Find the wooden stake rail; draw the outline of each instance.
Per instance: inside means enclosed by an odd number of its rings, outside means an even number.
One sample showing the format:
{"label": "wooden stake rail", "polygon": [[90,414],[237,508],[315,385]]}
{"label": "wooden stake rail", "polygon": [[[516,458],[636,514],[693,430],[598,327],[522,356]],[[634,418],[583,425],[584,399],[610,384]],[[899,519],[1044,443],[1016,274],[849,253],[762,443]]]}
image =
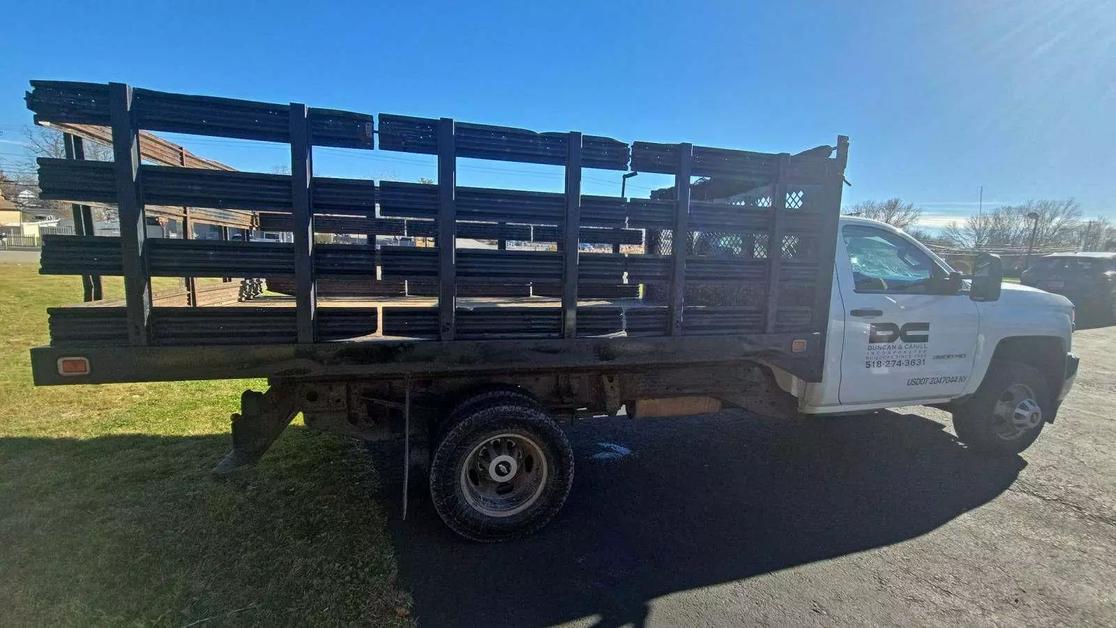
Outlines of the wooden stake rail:
{"label": "wooden stake rail", "polygon": [[[114,148],[114,163],[40,159],[42,197],[80,203],[116,203],[121,214],[121,237],[59,236],[45,238],[42,273],[123,275],[126,285],[125,328],[129,345],[179,343],[205,325],[217,325],[214,336],[196,335],[197,341],[256,343],[268,326],[248,319],[263,314],[241,307],[218,313],[160,312],[150,295],[150,276],[272,276],[285,279],[295,295],[291,315],[268,312],[278,339],[304,344],[366,336],[369,328],[443,340],[492,337],[549,337],[567,339],[618,332],[657,335],[772,333],[824,334],[847,142],[840,137],[835,148],[821,147],[796,154],[772,154],[690,145],[623,141],[575,132],[539,133],[523,129],[385,114],[374,115],[310,107],[158,92],[116,84],[34,81],[26,101],[40,124],[109,126]],[[149,130],[289,143],[291,152],[291,175],[256,173],[219,169],[141,163],[139,147]],[[147,239],[144,203],[191,208],[263,212],[259,223],[294,233],[294,243]],[[438,306],[422,309],[385,307],[364,324],[325,322],[316,289],[319,278],[397,282],[437,282]],[[429,184],[313,176],[314,146],[424,153],[437,157],[437,183]],[[553,193],[457,186],[458,157],[559,165],[565,168],[565,191]],[[583,168],[626,172],[631,169],[675,176],[673,199],[632,199],[581,194]],[[560,298],[549,309],[478,311],[458,308],[460,291],[482,292],[487,284],[495,294],[521,294],[520,285]],[[356,233],[370,238],[399,235],[433,238],[434,248],[314,243],[320,233]],[[690,198],[694,177],[729,177],[744,193],[726,199]],[[80,342],[89,325],[60,309],[51,316],[57,341]],[[642,307],[587,308],[578,301],[593,292],[643,296]],[[644,244],[644,253],[585,252],[583,244]],[[458,248],[460,238],[491,239],[499,243],[493,250]],[[557,250],[512,250],[507,241],[553,242]],[[663,285],[665,298],[656,302],[642,286]],[[651,241],[674,245],[661,255],[648,250]],[[357,310],[346,321],[369,313]]]}

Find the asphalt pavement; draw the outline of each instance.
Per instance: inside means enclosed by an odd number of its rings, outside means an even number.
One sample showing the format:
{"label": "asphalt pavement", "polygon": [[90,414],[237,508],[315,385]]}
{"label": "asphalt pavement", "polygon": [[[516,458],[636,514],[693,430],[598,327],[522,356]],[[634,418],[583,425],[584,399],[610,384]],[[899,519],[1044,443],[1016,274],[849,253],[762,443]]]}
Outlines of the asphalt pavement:
{"label": "asphalt pavement", "polygon": [[920,407],[826,420],[780,421],[763,419],[735,410],[704,417],[633,420],[622,417],[583,421],[569,430],[576,456],[575,484],[565,508],[544,531],[526,540],[498,545],[468,544],[447,531],[426,501],[415,503],[407,522],[391,517],[402,586],[413,594],[415,619],[422,625],[618,625],[843,624],[1116,625],[1116,414],[1116,327],[1075,333],[1082,364],[1077,384],[1058,418],[1023,456],[988,460],[963,449],[953,435],[946,412]]}

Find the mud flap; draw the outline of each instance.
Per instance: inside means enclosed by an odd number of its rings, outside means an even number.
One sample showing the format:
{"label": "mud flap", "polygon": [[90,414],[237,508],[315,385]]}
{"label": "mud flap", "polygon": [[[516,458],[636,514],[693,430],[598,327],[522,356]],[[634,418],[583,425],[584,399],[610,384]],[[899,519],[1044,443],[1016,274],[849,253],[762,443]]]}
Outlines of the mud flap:
{"label": "mud flap", "polygon": [[298,412],[300,408],[298,403],[297,386],[285,385],[271,386],[265,393],[249,390],[243,391],[241,399],[241,412],[232,414],[232,431],[233,449],[212,469],[215,474],[227,474],[257,462],[270,447]]}

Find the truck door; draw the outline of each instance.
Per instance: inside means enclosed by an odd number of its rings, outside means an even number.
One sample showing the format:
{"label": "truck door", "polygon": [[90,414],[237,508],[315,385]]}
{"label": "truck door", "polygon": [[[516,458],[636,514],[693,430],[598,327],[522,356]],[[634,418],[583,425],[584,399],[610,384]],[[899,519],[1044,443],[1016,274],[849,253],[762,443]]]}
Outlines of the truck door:
{"label": "truck door", "polygon": [[842,369],[839,397],[842,404],[851,404],[944,398],[960,395],[971,372],[979,322],[977,306],[960,290],[946,290],[948,270],[912,240],[900,232],[866,223],[847,223],[842,226],[837,255],[837,276],[844,308],[845,331],[841,359]]}

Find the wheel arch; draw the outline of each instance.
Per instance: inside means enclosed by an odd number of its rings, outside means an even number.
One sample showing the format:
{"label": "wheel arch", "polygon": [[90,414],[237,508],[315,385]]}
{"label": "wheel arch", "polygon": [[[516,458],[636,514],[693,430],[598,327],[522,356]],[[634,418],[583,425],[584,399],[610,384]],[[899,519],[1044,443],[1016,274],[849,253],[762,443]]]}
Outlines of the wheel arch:
{"label": "wheel arch", "polygon": [[1000,339],[992,355],[992,362],[1000,360],[1024,363],[1038,369],[1044,376],[1058,382],[1064,374],[1064,365],[1066,350],[1063,339],[1056,336],[1018,336]]}

